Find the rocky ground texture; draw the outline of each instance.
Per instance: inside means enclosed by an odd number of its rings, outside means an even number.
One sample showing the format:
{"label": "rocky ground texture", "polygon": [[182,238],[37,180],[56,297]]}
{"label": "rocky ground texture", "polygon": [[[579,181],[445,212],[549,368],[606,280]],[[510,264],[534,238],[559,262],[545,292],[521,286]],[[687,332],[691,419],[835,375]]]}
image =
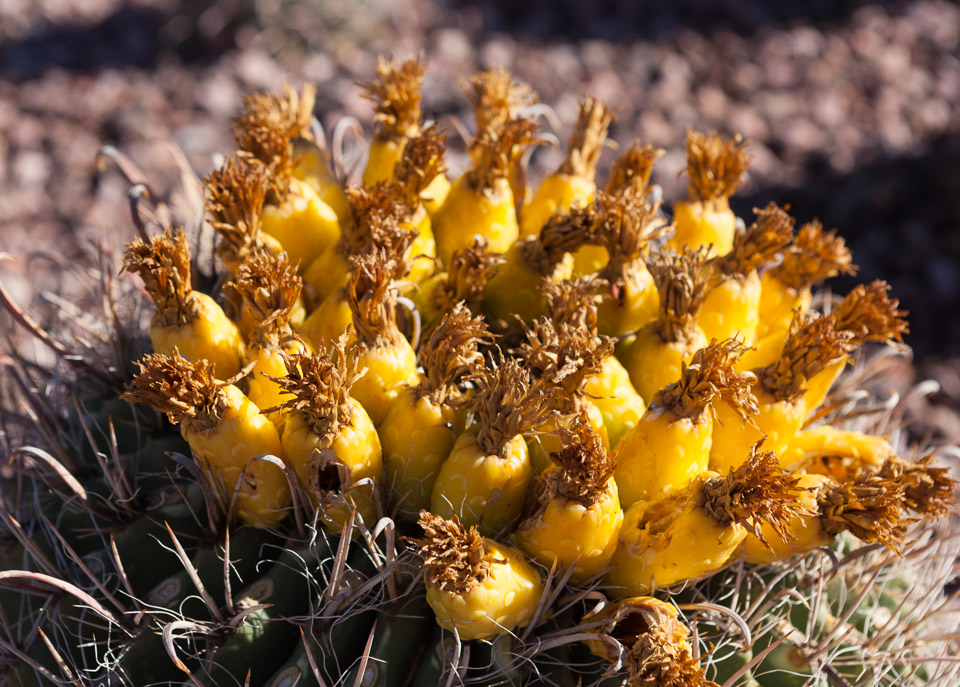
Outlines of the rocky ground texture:
{"label": "rocky ground texture", "polygon": [[[115,144],[144,169],[156,194],[165,195],[180,185],[172,150],[180,149],[197,172],[204,175],[230,146],[229,122],[246,90],[277,88],[284,79],[318,83],[318,111],[328,132],[345,114],[359,118],[369,129],[370,110],[354,83],[371,78],[377,53],[404,55],[423,50],[431,64],[424,95],[427,112],[454,130],[454,119],[470,120],[457,79],[479,68],[503,64],[531,83],[557,112],[565,139],[582,93],[594,94],[621,109],[612,137],[625,143],[638,136],[668,149],[656,174],[669,200],[682,194],[683,138],[687,126],[741,133],[750,139],[755,163],[734,207],[742,216],[771,199],[788,204],[801,221],[816,217],[848,238],[861,269],[857,280],[887,279],[910,313],[916,364],[902,363],[887,384],[902,391],[921,378],[937,378],[941,392],[916,401],[914,435],[950,443],[960,439],[960,118],[960,5],[939,0],[870,3],[853,0],[791,0],[781,3],[687,0],[657,6],[611,0],[596,3],[570,2],[415,3],[411,0],[225,0],[219,3],[158,0],[8,0],[0,5],[0,249],[18,258],[0,263],[0,276],[20,303],[33,302],[44,289],[69,287],[41,252],[53,250],[75,260],[98,238],[114,241],[132,236],[124,182],[116,173],[98,174],[92,161],[102,143]],[[559,154],[547,149],[533,157],[535,173],[555,166]],[[454,152],[463,145],[451,135]]]}

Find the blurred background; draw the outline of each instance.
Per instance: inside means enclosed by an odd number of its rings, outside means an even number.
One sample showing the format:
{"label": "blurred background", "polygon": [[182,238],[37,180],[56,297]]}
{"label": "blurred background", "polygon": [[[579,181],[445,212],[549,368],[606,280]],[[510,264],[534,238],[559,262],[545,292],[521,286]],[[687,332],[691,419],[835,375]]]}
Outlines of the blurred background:
{"label": "blurred background", "polygon": [[[682,142],[687,126],[744,134],[755,157],[749,179],[732,203],[741,217],[772,200],[788,205],[801,222],[817,217],[847,238],[860,269],[857,281],[886,278],[910,314],[916,366],[904,363],[889,384],[903,391],[915,380],[934,376],[942,387],[923,410],[915,433],[960,440],[960,166],[960,5],[942,0],[871,2],[857,0],[675,0],[667,4],[621,0],[496,0],[482,3],[469,0],[237,0],[177,2],[170,0],[0,0],[0,249],[20,258],[0,263],[0,276],[21,304],[56,285],[60,273],[35,251],[52,248],[72,259],[81,256],[98,237],[132,238],[125,183],[116,172],[98,176],[93,161],[101,144],[113,143],[143,168],[156,192],[173,192],[180,182],[169,142],[180,148],[200,176],[213,168],[216,155],[231,151],[230,122],[245,92],[309,80],[319,85],[318,112],[328,132],[343,115],[358,117],[369,129],[371,110],[354,83],[372,78],[378,53],[403,57],[422,50],[431,63],[424,92],[426,115],[449,124],[456,118],[472,123],[458,80],[481,68],[504,65],[529,82],[557,112],[565,141],[581,94],[596,95],[621,109],[612,137],[625,144],[639,136],[669,150],[654,173],[669,200],[684,194]],[[555,166],[560,154],[547,148],[534,156],[532,179]],[[450,125],[451,149],[463,148]],[[855,281],[831,283],[843,294]]]}

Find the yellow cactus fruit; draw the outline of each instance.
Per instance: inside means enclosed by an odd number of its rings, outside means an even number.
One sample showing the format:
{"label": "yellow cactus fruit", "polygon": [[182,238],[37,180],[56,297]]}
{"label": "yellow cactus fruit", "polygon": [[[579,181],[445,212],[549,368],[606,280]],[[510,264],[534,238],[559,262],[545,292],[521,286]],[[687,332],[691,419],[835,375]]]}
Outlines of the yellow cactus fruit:
{"label": "yellow cactus fruit", "polygon": [[749,454],[752,446],[765,438],[765,447],[780,456],[804,424],[808,408],[805,398],[808,381],[834,361],[846,356],[852,348],[850,333],[837,330],[830,318],[816,313],[802,318],[796,317],[791,325],[782,355],[776,362],[754,371],[757,379],[753,391],[757,399],[757,413],[748,419],[743,418],[724,402],[717,404],[709,469],[722,472],[740,466]]}
{"label": "yellow cactus fruit", "polygon": [[803,314],[808,311],[812,298],[811,290],[814,285],[840,274],[853,275],[857,268],[851,262],[851,255],[842,237],[837,236],[835,231],[825,232],[821,223],[815,220],[801,226],[792,243],[784,253],[781,263],[771,269],[765,271],[761,277],[761,293],[757,334],[758,341],[775,332],[785,332],[791,322],[794,310],[799,310]]}
{"label": "yellow cactus fruit", "polygon": [[850,479],[837,481],[825,475],[810,474],[798,476],[798,486],[807,490],[802,498],[805,507],[791,517],[777,536],[772,536],[766,525],[749,535],[744,542],[743,554],[747,561],[760,564],[786,559],[822,546],[829,546],[838,534],[847,531],[866,542],[879,542],[895,550],[903,540],[909,523],[905,510],[904,484],[891,475],[864,472]]}
{"label": "yellow cactus fruit", "polygon": [[[876,280],[868,285],[858,285],[837,305],[828,314],[837,330],[849,333],[854,347],[859,347],[869,341],[879,342],[895,346],[902,342],[902,336],[909,332],[906,316],[907,312],[899,309],[899,301],[888,296],[889,285],[885,281]],[[839,357],[823,370],[809,378],[806,394],[807,407],[812,411],[822,404],[833,384],[842,372],[847,362],[848,357]]]}
{"label": "yellow cactus fruit", "polygon": [[896,451],[886,438],[852,430],[841,430],[828,425],[816,427],[799,431],[780,455],[781,464],[786,468],[792,470],[806,470],[810,472],[822,472],[829,469],[831,475],[841,462],[843,472],[853,472],[859,469],[877,469],[886,459],[896,456]]}
{"label": "yellow cactus fruit", "polygon": [[[326,250],[315,262],[304,277],[308,284],[313,277],[315,292],[332,289],[304,321],[299,333],[316,348],[321,340],[331,341],[339,337],[346,327],[350,327],[351,342],[356,340],[352,325],[353,317],[349,301],[349,287],[355,259],[365,260],[375,253],[391,260],[390,279],[399,280],[409,267],[406,258],[416,237],[415,231],[401,227],[398,213],[403,207],[393,199],[391,191],[386,185],[380,185],[372,191],[359,187],[351,187],[347,190],[353,214],[353,221],[340,242]],[[314,276],[320,273],[324,275],[323,287]]]}
{"label": "yellow cactus fruit", "polygon": [[[475,115],[478,140],[486,132],[494,132],[500,129],[508,122],[524,116],[524,109],[536,103],[539,98],[528,83],[519,81],[503,67],[496,67],[474,74],[469,80],[461,82]],[[527,145],[519,145],[509,151],[509,166],[507,177],[514,200],[514,206],[518,216],[523,205],[530,197],[530,190],[526,183],[526,173],[524,161]]]}
{"label": "yellow cactus fruit", "polygon": [[[720,687],[716,683],[705,678],[704,671],[694,657],[689,640],[690,630],[679,618],[675,607],[651,596],[624,598],[606,605],[598,612],[584,618],[585,622],[599,625],[594,632],[614,639],[624,649],[630,684],[646,687],[666,686],[671,687]],[[615,644],[597,639],[583,640],[593,654],[615,664],[622,658]]]}
{"label": "yellow cactus fruit", "polygon": [[623,516],[613,475],[616,463],[584,412],[580,412],[569,426],[559,429],[563,448],[550,456],[554,464],[541,475],[534,478],[535,511],[520,523],[513,536],[513,543],[549,569],[555,562],[563,569],[573,569],[569,579],[576,585],[600,574],[615,552]]}
{"label": "yellow cactus fruit", "polygon": [[397,166],[397,179],[391,186],[401,205],[400,228],[413,230],[417,234],[407,254],[408,270],[403,276],[405,280],[418,285],[435,271],[436,244],[430,215],[421,199],[434,180],[443,175],[443,156],[446,138],[440,131],[437,125],[430,125],[409,141]]}
{"label": "yellow cactus fruit", "polygon": [[491,252],[485,239],[477,237],[472,246],[455,251],[445,270],[427,278],[411,296],[423,318],[425,329],[430,329],[442,314],[449,311],[458,303],[463,302],[474,312],[479,312],[479,304],[487,283],[499,270],[505,259],[503,254]]}
{"label": "yellow cactus fruit", "polygon": [[205,360],[190,362],[175,350],[171,355],[149,354],[139,363],[140,371],[134,378],[123,397],[132,403],[142,403],[166,415],[172,423],[179,424],[181,433],[190,446],[195,460],[203,471],[219,504],[226,512],[235,498],[237,515],[246,523],[256,527],[271,527],[286,518],[290,497],[289,487],[282,470],[276,464],[252,459],[265,453],[284,459],[278,430],[238,388],[215,380],[211,364]]}
{"label": "yellow cactus fruit", "polygon": [[415,521],[420,511],[429,507],[432,488],[441,464],[451,453],[456,439],[465,429],[463,378],[484,363],[478,346],[491,340],[483,320],[472,316],[465,304],[459,303],[445,315],[418,353],[418,360],[422,369],[419,385],[402,388],[378,429],[384,456],[384,482],[390,506],[402,520]]}
{"label": "yellow cactus fruit", "polygon": [[312,354],[299,353],[285,354],[286,377],[274,379],[288,395],[281,408],[285,416],[282,438],[284,450],[301,486],[316,507],[321,521],[332,531],[339,532],[354,508],[370,527],[378,517],[375,484],[382,474],[382,455],[379,437],[366,411],[349,393],[360,373],[356,348],[346,346],[346,337],[341,337],[331,347]]}
{"label": "yellow cactus fruit", "polygon": [[[645,404],[630,382],[629,375],[617,358],[611,355],[602,358],[599,371],[586,376],[582,388],[582,396],[589,401],[588,410],[592,406],[599,410],[610,446],[615,446],[629,429],[635,425],[645,412]],[[598,304],[602,298],[598,292],[608,286],[604,280],[594,277],[582,277],[553,283],[546,283],[543,287],[549,319],[561,328],[568,327],[588,333],[596,339],[595,345],[600,347],[602,340],[598,332]]]}
{"label": "yellow cactus fruit", "polygon": [[285,83],[283,95],[257,93],[244,97],[244,111],[234,120],[233,133],[240,155],[254,158],[270,168],[271,180],[261,218],[262,230],[272,236],[281,244],[292,262],[298,263],[303,270],[328,246],[336,242],[340,235],[340,226],[337,214],[308,183],[293,176],[294,156],[294,139],[308,134],[315,98],[315,88],[306,84],[300,94]]}
{"label": "yellow cactus fruit", "polygon": [[597,275],[609,284],[598,307],[598,327],[601,334],[619,336],[638,330],[656,319],[660,305],[660,295],[645,260],[650,242],[660,237],[669,229],[659,213],[660,201],[649,202],[631,192],[613,196],[603,193],[597,193],[597,226],[595,230],[609,258]]}
{"label": "yellow cactus fruit", "polygon": [[517,154],[535,141],[536,125],[527,119],[511,119],[498,128],[480,131],[468,150],[474,162],[472,167],[454,182],[444,203],[432,218],[438,256],[444,264],[448,264],[456,250],[471,246],[478,235],[487,240],[490,250],[504,253],[519,236],[519,228],[509,176]]}
{"label": "yellow cactus fruit", "polygon": [[242,336],[239,329],[212,298],[192,289],[190,278],[190,259],[188,239],[181,228],[175,232],[168,230],[147,240],[139,239],[126,244],[123,262],[125,272],[139,274],[158,311],[151,317],[150,336],[154,352],[172,356],[176,350],[190,361],[208,360],[212,365],[220,379],[229,379],[239,373],[245,350]]}
{"label": "yellow cactus fruit", "polygon": [[733,247],[736,219],[729,206],[729,197],[736,191],[752,157],[746,151],[747,143],[737,135],[732,139],[725,139],[716,132],[702,133],[689,129],[686,138],[688,189],[689,197],[687,201],[675,203],[673,207],[675,233],[669,240],[669,245],[677,251],[686,246],[692,249],[708,248],[710,257],[727,254]]}
{"label": "yellow cactus fruit", "polygon": [[775,260],[777,255],[788,245],[793,237],[794,220],[773,202],[762,210],[755,210],[757,218],[744,232],[735,235],[731,252],[708,261],[707,268],[711,273],[713,283],[697,316],[697,323],[707,338],[720,340],[736,337],[749,347],[756,343],[759,320],[759,308],[761,296],[761,281],[759,270]]}
{"label": "yellow cactus fruit", "polygon": [[696,317],[707,291],[706,287],[708,276],[704,268],[707,252],[703,249],[696,251],[687,250],[678,254],[670,250],[652,256],[648,265],[659,295],[659,317],[622,341],[617,348],[617,356],[629,372],[632,383],[643,399],[649,403],[659,390],[679,379],[683,363],[689,363],[694,353],[709,343],[696,323]]}
{"label": "yellow cactus fruit", "polygon": [[579,225],[571,225],[564,217],[558,216],[546,224],[538,235],[518,240],[506,252],[504,262],[490,279],[482,295],[481,308],[488,319],[502,327],[519,330],[522,321],[529,322],[545,314],[546,304],[543,292],[544,284],[557,282],[572,276],[573,258],[571,252],[584,243],[586,236]]}
{"label": "yellow cactus fruit", "polygon": [[566,213],[572,206],[582,206],[591,202],[596,188],[595,180],[596,168],[603,150],[609,128],[614,118],[614,112],[603,101],[588,96],[581,101],[578,120],[569,142],[566,156],[556,172],[546,177],[530,201],[522,207],[520,237],[538,235],[549,219],[557,213]]}
{"label": "yellow cactus fruit", "polygon": [[625,509],[638,501],[655,499],[668,492],[685,488],[695,477],[708,469],[713,429],[713,400],[722,397],[745,418],[756,411],[756,399],[749,389],[755,379],[752,373],[736,373],[734,363],[745,348],[734,340],[719,342],[715,340],[694,355],[689,365],[683,364],[680,380],[658,392],[638,424],[625,435],[617,445],[618,465],[615,475],[620,492],[621,502]]}
{"label": "yellow cactus fruit", "polygon": [[365,369],[353,386],[353,396],[364,406],[375,425],[379,426],[397,397],[401,388],[418,384],[416,352],[400,331],[397,324],[397,295],[394,279],[403,270],[397,266],[401,261],[384,250],[375,249],[370,254],[351,257],[351,279],[346,290],[347,302],[351,310],[361,366]]}
{"label": "yellow cactus fruit", "polygon": [[282,352],[305,351],[307,344],[294,333],[292,320],[295,308],[302,303],[299,297],[303,282],[284,255],[260,251],[249,254],[237,270],[237,275],[226,287],[238,295],[240,302],[240,326],[248,342],[245,363],[253,365],[248,378],[248,396],[279,428],[282,418],[279,412],[266,412],[283,402],[281,387],[270,377],[284,377],[287,373]]}
{"label": "yellow cactus fruit", "polygon": [[441,466],[431,494],[431,512],[447,517],[457,515],[466,525],[479,525],[481,531],[493,536],[515,522],[521,514],[532,474],[527,446],[522,434],[543,423],[552,412],[558,400],[557,387],[538,380],[531,381],[529,372],[513,358],[498,359],[496,366],[479,368],[469,379],[476,386],[468,402],[468,407],[477,423],[458,437],[450,454]]}
{"label": "yellow cactus fruit", "polygon": [[379,57],[376,68],[377,78],[361,85],[364,97],[376,104],[375,115],[376,132],[370,143],[368,159],[363,175],[364,186],[372,187],[381,182],[388,182],[394,180],[394,171],[408,141],[419,134],[422,114],[421,103],[421,87],[427,67],[421,55],[401,61]]}
{"label": "yellow cactus fruit", "polygon": [[785,536],[786,524],[801,505],[797,479],[789,477],[780,467],[772,452],[762,453],[755,446],[748,461],[725,476],[712,472],[703,473],[684,489],[651,501],[638,501],[626,511],[619,545],[606,579],[614,595],[640,594],[712,573],[722,568],[742,544],[748,532],[759,533],[763,522],[769,523],[778,536]]}
{"label": "yellow cactus fruit", "polygon": [[540,576],[535,567],[528,563],[520,551],[481,536],[476,527],[465,528],[456,516],[447,519],[422,511],[420,522],[425,538],[415,541],[422,557],[427,601],[434,611],[438,625],[451,632],[455,632],[461,641],[489,639],[528,625],[532,622],[544,591]]}
{"label": "yellow cactus fruit", "polygon": [[291,171],[292,176],[301,181],[314,190],[321,200],[333,210],[341,227],[350,219],[349,203],[342,183],[331,166],[328,152],[323,146],[323,141],[309,140],[303,137],[309,130],[305,130],[294,142],[294,166]]}

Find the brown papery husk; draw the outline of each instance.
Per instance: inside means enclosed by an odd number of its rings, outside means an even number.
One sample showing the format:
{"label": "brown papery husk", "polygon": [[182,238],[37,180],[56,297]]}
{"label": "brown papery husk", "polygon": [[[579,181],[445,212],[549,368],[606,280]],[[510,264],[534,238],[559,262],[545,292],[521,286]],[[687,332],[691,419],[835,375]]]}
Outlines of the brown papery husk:
{"label": "brown papery husk", "polygon": [[412,215],[420,203],[420,195],[426,190],[436,177],[443,173],[445,169],[443,159],[446,143],[446,137],[440,130],[437,123],[423,129],[408,141],[396,166],[394,176],[395,180],[396,194],[407,206],[409,215]]}
{"label": "brown papery husk", "polygon": [[249,157],[230,156],[220,168],[210,173],[204,181],[206,193],[206,207],[212,219],[210,223],[221,239],[216,251],[226,265],[238,265],[253,251],[266,249],[261,237],[261,213],[271,181],[271,172],[262,162]]}
{"label": "brown papery husk", "polygon": [[762,210],[755,208],[756,220],[744,231],[735,234],[731,251],[710,261],[710,267],[725,276],[745,276],[773,262],[778,254],[790,244],[793,238],[794,219],[772,201]]}
{"label": "brown papery husk", "polygon": [[604,240],[598,215],[599,207],[595,201],[582,206],[575,206],[567,212],[556,212],[549,218],[536,237],[525,244],[525,259],[531,269],[545,276],[549,275],[557,264],[561,262],[565,254],[574,252],[583,245],[602,245]]}
{"label": "brown papery husk", "polygon": [[478,422],[477,441],[487,456],[500,456],[507,445],[512,439],[546,422],[555,412],[566,396],[560,387],[541,378],[532,379],[529,371],[517,360],[511,357],[504,357],[500,352],[489,366],[484,366],[468,376],[467,380],[474,384],[475,389],[468,402],[469,409]]}
{"label": "brown papery husk", "polygon": [[421,54],[402,61],[379,57],[376,68],[377,78],[368,82],[359,84],[365,98],[375,103],[374,119],[378,135],[393,138],[412,138],[419,133],[422,114],[421,105],[421,92],[423,79],[427,69],[423,54]]}
{"label": "brown papery husk", "polygon": [[648,631],[638,635],[634,643],[627,647],[627,664],[630,687],[719,687],[719,684],[705,678],[705,671],[692,656],[685,642],[689,630],[674,618],[671,621],[651,627]]}
{"label": "brown papery husk", "polygon": [[354,408],[350,400],[350,389],[365,371],[359,368],[357,349],[353,346],[347,346],[348,337],[345,333],[329,346],[321,345],[316,353],[308,353],[300,350],[280,351],[287,371],[287,376],[282,378],[268,377],[293,397],[276,407],[262,411],[266,413],[278,411],[301,413],[313,432],[324,441],[331,442],[341,433],[342,429],[353,425]]}
{"label": "brown papery husk", "polygon": [[416,209],[408,206],[397,183],[380,181],[371,188],[360,186],[348,186],[346,190],[350,211],[350,220],[342,228],[342,234],[337,246],[340,253],[346,258],[363,255],[378,248],[387,252],[396,261],[397,279],[403,276],[408,272],[407,251],[416,237],[414,230],[400,226]]}
{"label": "brown papery husk", "polygon": [[592,181],[596,175],[596,168],[602,153],[608,130],[614,119],[614,111],[603,101],[590,97],[586,97],[581,101],[577,124],[569,140],[567,155],[557,171],[561,174],[574,176]]}
{"label": "brown papery husk", "polygon": [[666,151],[651,144],[637,140],[622,153],[613,164],[610,171],[610,176],[605,190],[608,194],[615,195],[630,193],[638,197],[643,197],[647,194],[654,164]]}
{"label": "brown papery husk", "polygon": [[806,381],[835,361],[844,359],[856,348],[853,333],[839,330],[832,318],[818,313],[803,315],[797,312],[791,322],[780,358],[766,367],[756,370],[759,384],[777,400],[794,401],[802,397],[806,389]]}
{"label": "brown papery husk", "polygon": [[249,255],[240,266],[234,279],[227,284],[238,293],[244,306],[256,319],[257,325],[251,336],[252,342],[262,347],[271,344],[275,345],[282,339],[291,337],[294,333],[290,323],[292,311],[299,299],[303,282],[297,271],[297,266],[290,263],[284,254],[279,255],[264,251],[259,251]]}
{"label": "brown papery husk", "polygon": [[561,450],[550,454],[550,459],[561,468],[555,471],[548,471],[544,477],[545,487],[540,499],[541,512],[549,501],[558,496],[578,502],[587,507],[593,505],[606,491],[617,466],[614,452],[608,452],[604,447],[602,439],[593,427],[586,412],[582,410],[574,416],[569,424],[560,426]]}
{"label": "brown papery husk", "polygon": [[190,269],[190,247],[185,232],[179,228],[175,231],[168,229],[161,234],[151,235],[147,241],[138,238],[125,244],[125,251],[123,259],[123,270],[140,276],[148,293],[156,306],[164,326],[171,327],[186,325],[193,321],[197,314],[197,307],[190,297],[192,292]]}
{"label": "brown papery husk", "polygon": [[406,232],[405,236],[395,244],[386,248],[377,245],[367,254],[350,256],[350,277],[346,290],[346,301],[351,311],[358,344],[370,348],[384,348],[399,342],[403,337],[397,325],[397,301],[398,295],[395,280],[406,272],[402,256],[406,253],[414,237],[414,232]]}
{"label": "brown papery husk", "polygon": [[852,342],[859,346],[868,341],[879,341],[889,343],[902,342],[902,335],[910,332],[906,319],[907,311],[898,309],[899,300],[888,297],[889,284],[882,280],[876,280],[867,285],[858,285],[838,304],[830,311],[830,316],[838,330],[849,332],[853,335]]}
{"label": "brown papery husk", "polygon": [[522,323],[526,339],[515,351],[537,375],[541,379],[562,388],[568,401],[562,405],[562,412],[572,412],[576,407],[575,397],[581,397],[588,378],[601,372],[604,360],[612,355],[616,340],[610,337],[597,336],[588,330],[564,324],[559,326],[549,318],[540,318],[531,325]]}
{"label": "brown papery husk", "polygon": [[[612,602],[601,613],[604,622],[595,630],[617,640],[626,650],[630,685],[685,687],[719,687],[715,683],[707,680],[690,653],[688,639],[690,630],[665,603],[648,597],[635,597]],[[620,658],[620,652],[613,650],[609,643],[589,642],[591,651],[614,663]],[[584,618],[592,623],[600,617]]]}
{"label": "brown papery husk", "polygon": [[445,314],[418,352],[417,359],[423,371],[420,384],[412,389],[416,398],[426,398],[438,406],[463,401],[462,383],[465,377],[484,364],[483,356],[479,349],[480,345],[492,343],[492,337],[482,317],[474,316],[464,302],[460,302]]}
{"label": "brown papery husk", "polygon": [[492,129],[485,129],[478,133],[468,150],[474,164],[465,174],[471,187],[482,193],[493,189],[498,180],[507,178],[515,161],[526,147],[539,141],[536,136],[538,126],[532,120],[522,118],[508,120],[500,127]]}
{"label": "brown papery husk", "polygon": [[695,317],[703,302],[709,289],[710,277],[709,271],[705,268],[709,247],[693,250],[685,247],[680,253],[668,249],[651,255],[647,265],[660,296],[660,314],[655,326],[664,342],[680,342],[690,340],[695,322]]}
{"label": "brown papery husk", "polygon": [[703,413],[709,410],[713,401],[718,397],[727,403],[744,419],[758,413],[758,401],[751,389],[756,382],[756,375],[751,372],[736,372],[735,366],[740,357],[747,349],[741,342],[731,339],[719,342],[715,338],[709,345],[697,351],[689,364],[682,364],[680,379],[659,391],[652,402],[670,410],[679,418],[688,418],[695,424],[699,423]]}
{"label": "brown papery husk", "polygon": [[446,278],[436,289],[435,303],[440,312],[445,312],[462,300],[471,305],[476,303],[481,299],[485,285],[499,270],[506,258],[500,253],[491,252],[488,248],[488,243],[485,238],[477,236],[472,246],[455,251],[447,268]]}
{"label": "brown papery husk", "polygon": [[915,462],[895,457],[886,460],[879,471],[881,477],[902,485],[904,489],[904,505],[913,511],[928,517],[938,517],[949,513],[956,502],[957,481],[950,477],[950,468],[932,464],[933,458],[932,453]]}
{"label": "brown papery husk", "polygon": [[837,235],[836,231],[825,232],[821,223],[815,220],[801,226],[796,235],[792,244],[785,253],[780,264],[771,270],[772,275],[787,286],[797,291],[808,289],[818,283],[841,274],[854,275],[858,268],[852,264],[852,255],[843,238]]}
{"label": "brown papery husk", "polygon": [[542,287],[547,306],[548,317],[559,327],[568,326],[584,330],[596,336],[598,324],[598,306],[602,299],[601,292],[609,286],[607,281],[594,275],[590,275],[555,281],[545,282]]}
{"label": "brown papery husk", "polygon": [[305,83],[301,94],[285,82],[282,95],[263,93],[256,93],[245,96],[243,113],[234,119],[233,134],[238,150],[258,160],[270,168],[272,174],[266,202],[278,206],[289,193],[292,170],[295,165],[293,153],[293,139],[297,137],[309,137],[309,131],[315,99],[315,86]]}
{"label": "brown papery husk", "polygon": [[140,372],[134,377],[121,397],[128,402],[144,404],[158,412],[166,414],[170,422],[178,425],[185,420],[191,420],[195,429],[202,432],[213,430],[218,426],[227,407],[227,398],[220,383],[215,379],[213,365],[204,359],[194,363],[181,356],[176,348],[171,356],[160,354],[147,354],[142,361],[137,361]]}
{"label": "brown papery husk", "polygon": [[688,192],[691,199],[699,202],[706,203],[733,195],[749,165],[752,156],[747,153],[747,142],[738,135],[731,139],[725,139],[717,132],[703,133],[688,129],[685,143],[687,155]]}
{"label": "brown papery husk", "polygon": [[609,262],[599,274],[613,284],[622,284],[626,272],[632,264],[643,259],[650,242],[661,237],[669,231],[670,227],[660,213],[661,204],[660,200],[649,202],[644,197],[631,192],[614,195],[599,191],[596,194],[596,232],[609,255]]}
{"label": "brown papery husk", "polygon": [[835,536],[846,530],[868,543],[879,542],[895,551],[902,542],[911,521],[906,515],[905,484],[892,476],[874,472],[862,472],[848,481],[830,481],[821,486],[817,495],[820,522],[825,532]]}
{"label": "brown papery husk", "polygon": [[478,138],[483,132],[500,128],[508,121],[517,117],[522,109],[537,102],[538,97],[529,84],[515,80],[514,76],[503,67],[498,67],[474,74],[468,82],[461,79],[461,84],[475,113]]}
{"label": "brown papery husk", "polygon": [[476,526],[465,529],[456,515],[449,520],[422,510],[420,514],[419,524],[424,532],[424,539],[411,539],[419,548],[419,553],[423,560],[423,570],[426,583],[437,587],[444,592],[456,594],[467,594],[481,584],[490,574],[490,570],[494,561],[485,551],[484,539]]}
{"label": "brown papery husk", "polygon": [[741,466],[731,470],[726,476],[709,478],[703,482],[702,498],[704,511],[724,527],[735,523],[747,529],[764,544],[769,545],[762,533],[763,523],[767,523],[784,542],[788,536],[787,524],[795,517],[815,514],[806,512],[800,501],[803,489],[796,487],[799,480],[787,474],[780,465],[774,453],[760,451],[762,440],[752,448],[750,458]]}

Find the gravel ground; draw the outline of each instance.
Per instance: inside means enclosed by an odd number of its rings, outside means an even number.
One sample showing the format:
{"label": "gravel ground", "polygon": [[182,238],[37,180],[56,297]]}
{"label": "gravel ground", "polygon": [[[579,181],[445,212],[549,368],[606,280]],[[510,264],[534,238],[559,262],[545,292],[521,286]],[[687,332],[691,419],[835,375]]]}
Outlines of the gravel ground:
{"label": "gravel ground", "polygon": [[[960,51],[960,6],[936,0],[878,4],[836,0],[790,0],[786,2],[682,0],[667,7],[613,0],[596,3],[571,2],[420,3],[380,0],[235,0],[181,4],[167,0],[4,0],[0,12],[0,249],[21,257],[50,246],[74,259],[97,237],[125,238],[131,235],[123,181],[114,172],[98,176],[92,162],[101,143],[116,144],[146,171],[156,193],[168,194],[179,185],[170,143],[182,150],[199,174],[212,169],[216,155],[230,150],[229,121],[245,91],[310,79],[319,86],[318,112],[328,129],[347,114],[369,125],[370,110],[354,83],[371,77],[377,53],[404,55],[422,50],[432,63],[425,90],[426,110],[442,122],[470,119],[457,79],[481,67],[503,64],[531,83],[557,112],[565,139],[582,93],[594,94],[621,108],[612,136],[625,144],[637,135],[669,150],[656,175],[670,199],[682,194],[683,136],[688,126],[744,133],[755,157],[749,178],[734,206],[742,215],[771,199],[788,203],[802,221],[816,216],[848,238],[861,269],[858,279],[887,278],[912,315],[911,343],[919,359],[916,368],[904,366],[896,384],[935,374],[944,390],[932,400],[945,412],[925,413],[918,430],[948,441],[960,438],[960,361]],[[32,299],[35,287],[53,287],[62,273],[22,259],[0,264],[0,274],[22,302]],[[555,166],[560,154],[548,149],[534,156],[534,176]]]}

